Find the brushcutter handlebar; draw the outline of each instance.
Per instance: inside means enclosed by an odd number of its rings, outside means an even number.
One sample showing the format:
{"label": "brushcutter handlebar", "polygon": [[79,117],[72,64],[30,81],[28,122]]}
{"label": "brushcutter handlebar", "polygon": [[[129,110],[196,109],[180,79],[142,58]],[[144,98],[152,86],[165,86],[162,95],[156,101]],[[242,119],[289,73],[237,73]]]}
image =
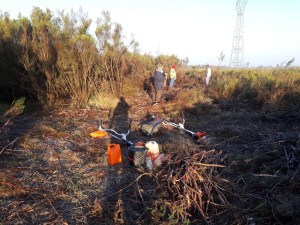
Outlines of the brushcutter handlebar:
{"label": "brushcutter handlebar", "polygon": [[167,125],[172,126],[176,128],[185,130],[184,125],[185,121],[183,118],[183,122],[178,124],[171,122],[170,122],[160,119],[153,115],[152,117],[153,119],[161,121],[161,122],[163,125]]}
{"label": "brushcutter handlebar", "polygon": [[126,141],[126,136],[130,133],[131,129],[131,125],[130,127],[127,132],[128,133],[119,133],[112,129],[105,129],[101,127],[103,126],[99,125],[99,128],[97,129],[102,130],[106,132],[109,131],[107,132],[112,132],[117,135],[122,137],[121,138],[121,139],[125,139]]}
{"label": "brushcutter handlebar", "polygon": [[127,140],[127,135],[130,133],[131,129],[131,121],[129,121],[129,128],[127,132],[128,133],[119,133],[116,131],[112,129],[106,129],[102,128],[101,124],[103,123],[100,123],[98,129],[99,130],[100,130],[104,131],[108,133],[115,138],[119,140],[124,141],[129,145],[133,145],[133,143]]}
{"label": "brushcutter handlebar", "polygon": [[192,131],[185,129],[184,124],[185,124],[185,120],[183,115],[183,122],[178,124],[176,124],[172,122],[168,122],[160,119],[153,115],[152,118],[158,120],[160,120],[163,125],[167,125],[172,126],[181,130],[183,130],[188,133],[191,134],[196,141],[201,139],[205,139],[207,134],[206,132],[196,132],[196,133]]}

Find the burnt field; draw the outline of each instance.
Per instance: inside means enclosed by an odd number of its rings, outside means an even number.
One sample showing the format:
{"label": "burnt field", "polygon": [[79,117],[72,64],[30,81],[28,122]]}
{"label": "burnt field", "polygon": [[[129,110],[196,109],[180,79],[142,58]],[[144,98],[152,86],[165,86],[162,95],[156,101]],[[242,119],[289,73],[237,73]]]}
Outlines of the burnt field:
{"label": "burnt field", "polygon": [[[183,81],[173,89],[165,91],[164,96],[166,101],[151,107],[152,90],[150,85],[133,95],[122,96],[114,108],[97,107],[80,108],[62,107],[37,113],[24,113],[14,117],[7,113],[1,117],[0,160],[0,224],[7,224],[298,224],[300,219],[300,174],[299,130],[300,124],[299,108],[274,110],[263,110],[251,102],[232,98],[220,101],[213,94],[213,90],[204,90],[197,79]],[[112,128],[121,133],[126,132],[129,126],[130,119],[132,127],[127,139],[133,142],[156,141],[165,157],[162,164],[149,171],[146,166],[134,167],[129,165],[127,145],[110,136],[103,138],[92,138],[89,134],[97,129],[97,122],[101,121],[104,128]],[[195,143],[189,134],[169,126],[162,126],[152,137],[144,135],[141,130],[142,125],[150,121],[152,115],[176,123],[181,123],[184,114],[186,128],[193,131],[206,131],[208,136],[207,142]],[[121,144],[122,156],[122,164],[108,165],[107,145],[111,143]]]}

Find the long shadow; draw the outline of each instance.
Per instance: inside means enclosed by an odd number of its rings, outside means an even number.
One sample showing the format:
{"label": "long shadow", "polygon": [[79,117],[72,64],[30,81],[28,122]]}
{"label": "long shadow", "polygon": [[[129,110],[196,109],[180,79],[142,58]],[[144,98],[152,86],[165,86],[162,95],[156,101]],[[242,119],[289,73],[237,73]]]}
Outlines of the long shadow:
{"label": "long shadow", "polygon": [[[107,210],[114,213],[112,214],[108,214],[106,219],[110,221],[113,219],[115,223],[136,224],[136,220],[144,213],[146,209],[141,201],[136,189],[136,178],[140,175],[140,171],[130,165],[128,158],[128,145],[125,141],[121,141],[111,136],[111,143],[118,144],[121,146],[122,162],[114,165],[107,165],[107,170],[110,174],[107,179],[106,184],[106,188],[104,191],[105,201],[107,205]],[[130,126],[130,119],[128,113],[130,106],[123,97],[120,97],[119,103],[114,110],[109,122],[109,127],[120,133],[127,133]],[[132,132],[125,138],[129,141],[134,143],[140,141],[138,139],[139,134],[136,132]]]}
{"label": "long shadow", "polygon": [[148,79],[144,79],[143,85],[144,89],[144,92],[145,90],[151,99],[153,98],[152,89],[151,83],[155,82],[153,80],[153,79],[151,80],[152,77]]}
{"label": "long shadow", "polygon": [[113,113],[110,118],[109,125],[110,123],[109,127],[112,129],[119,129],[120,125],[122,126],[122,123],[124,126],[124,122],[127,123],[129,118],[128,117],[128,111],[130,108],[130,107],[126,101],[125,101],[124,97],[120,97],[119,101],[116,107],[113,111]]}

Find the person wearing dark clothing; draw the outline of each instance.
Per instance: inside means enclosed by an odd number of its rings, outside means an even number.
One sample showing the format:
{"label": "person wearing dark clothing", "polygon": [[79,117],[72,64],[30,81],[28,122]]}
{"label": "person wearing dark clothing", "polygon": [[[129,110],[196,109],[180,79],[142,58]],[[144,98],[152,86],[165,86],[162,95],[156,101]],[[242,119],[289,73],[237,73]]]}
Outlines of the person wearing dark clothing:
{"label": "person wearing dark clothing", "polygon": [[161,97],[162,91],[164,88],[164,82],[167,78],[167,73],[164,73],[162,69],[163,69],[162,65],[158,63],[157,68],[154,73],[154,83],[155,93],[154,104],[159,103],[161,101]]}

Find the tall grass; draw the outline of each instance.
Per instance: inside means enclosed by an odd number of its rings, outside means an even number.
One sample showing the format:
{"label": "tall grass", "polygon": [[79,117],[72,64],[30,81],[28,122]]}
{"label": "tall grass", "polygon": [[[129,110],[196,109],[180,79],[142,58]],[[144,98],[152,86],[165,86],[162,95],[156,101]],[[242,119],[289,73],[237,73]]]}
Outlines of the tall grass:
{"label": "tall grass", "polygon": [[246,100],[262,106],[281,108],[291,107],[299,103],[300,97],[300,68],[292,68],[290,69],[264,69],[266,70],[258,69],[225,70],[218,75],[212,77],[211,86],[211,92],[213,97],[221,101],[230,98],[235,98],[241,100]]}

